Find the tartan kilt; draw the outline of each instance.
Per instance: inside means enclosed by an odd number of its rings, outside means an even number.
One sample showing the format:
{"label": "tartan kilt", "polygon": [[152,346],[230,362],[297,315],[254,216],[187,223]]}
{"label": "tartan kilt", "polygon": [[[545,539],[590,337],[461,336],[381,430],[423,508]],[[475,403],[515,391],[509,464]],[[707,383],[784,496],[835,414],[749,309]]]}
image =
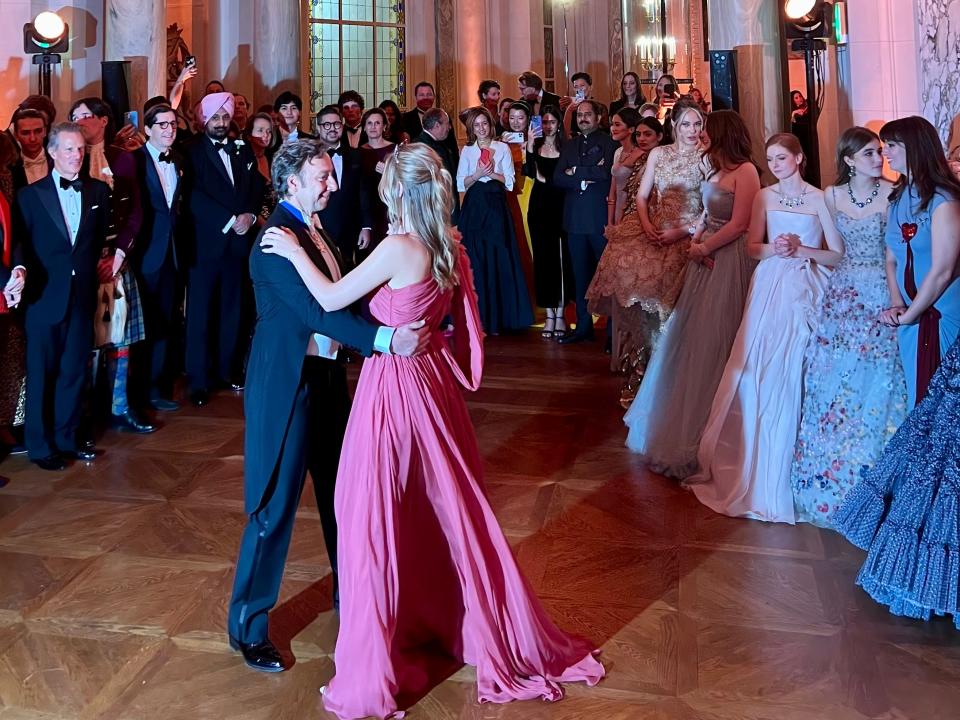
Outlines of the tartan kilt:
{"label": "tartan kilt", "polygon": [[124,293],[127,300],[127,316],[124,331],[123,346],[129,346],[146,338],[145,328],[142,305],[138,287],[133,271],[126,267],[121,273]]}

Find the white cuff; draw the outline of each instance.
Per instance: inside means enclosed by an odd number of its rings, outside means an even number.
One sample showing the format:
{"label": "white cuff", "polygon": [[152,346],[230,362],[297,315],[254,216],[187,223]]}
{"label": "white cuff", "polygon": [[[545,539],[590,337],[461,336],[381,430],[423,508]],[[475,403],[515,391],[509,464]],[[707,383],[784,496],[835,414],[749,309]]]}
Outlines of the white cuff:
{"label": "white cuff", "polygon": [[229,232],[236,222],[238,218],[236,215],[233,215],[228,222],[223,228],[221,232],[225,234]]}
{"label": "white cuff", "polygon": [[391,347],[392,340],[395,330],[393,327],[382,326],[378,328],[374,341],[374,350],[383,354],[392,354]]}

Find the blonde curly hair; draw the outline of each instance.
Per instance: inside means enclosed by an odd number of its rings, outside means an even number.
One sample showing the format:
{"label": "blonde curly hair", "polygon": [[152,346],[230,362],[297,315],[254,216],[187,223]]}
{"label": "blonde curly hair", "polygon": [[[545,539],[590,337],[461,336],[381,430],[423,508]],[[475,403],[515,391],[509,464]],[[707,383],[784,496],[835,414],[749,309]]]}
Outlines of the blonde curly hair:
{"label": "blonde curly hair", "polygon": [[378,189],[380,197],[387,207],[390,223],[395,226],[401,226],[408,232],[416,236],[424,243],[432,258],[432,275],[441,288],[449,288],[458,284],[456,265],[458,250],[457,232],[449,225],[453,200],[453,181],[449,172],[443,167],[439,157],[430,147],[422,143],[398,144],[386,163]]}

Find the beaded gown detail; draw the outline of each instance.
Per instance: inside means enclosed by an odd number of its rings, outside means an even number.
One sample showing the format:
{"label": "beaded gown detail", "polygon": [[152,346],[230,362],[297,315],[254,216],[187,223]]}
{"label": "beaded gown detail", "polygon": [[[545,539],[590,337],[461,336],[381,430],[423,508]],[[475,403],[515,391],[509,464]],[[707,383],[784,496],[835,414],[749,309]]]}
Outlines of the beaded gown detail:
{"label": "beaded gown detail", "polygon": [[840,211],[834,221],[844,241],[845,257],[831,276],[815,331],[806,349],[802,419],[791,472],[791,481],[797,520],[831,528],[832,518],[847,492],[859,481],[861,471],[872,467],[907,414],[907,391],[895,330],[879,323],[878,314],[890,305],[885,273],[885,242],[886,213],[876,213],[857,220]]}
{"label": "beaded gown detail", "polygon": [[[683,275],[687,260],[686,252],[689,243],[685,240],[661,247],[650,241],[643,229],[637,212],[625,213],[622,222],[606,229],[608,242],[587,293],[592,312],[609,315],[613,302],[624,308],[639,304],[646,312],[656,314],[662,322],[672,311],[683,284]],[[702,212],[700,189],[702,175],[699,164],[700,151],[681,152],[673,145],[661,146],[650,204],[650,221],[658,229],[686,227],[694,223]]]}
{"label": "beaded gown detail", "polygon": [[[363,364],[343,445],[334,504],[340,533],[338,548],[341,618],[335,654],[336,674],[324,691],[324,706],[340,718],[402,718],[402,707],[416,700],[465,662],[475,666],[479,701],[500,703],[524,699],[559,700],[564,694],[560,682],[582,681],[594,686],[605,674],[591,643],[564,633],[552,622],[520,570],[489,503],[482,484],[482,460],[459,384],[473,391],[479,386],[483,362],[483,336],[469,263],[462,249],[458,261],[460,285],[444,291],[431,277],[398,290],[384,286],[371,297],[370,312],[383,325],[400,326],[422,318],[434,332],[431,348],[417,356],[374,355]],[[439,327],[448,313],[453,318],[454,340],[449,346]]]}

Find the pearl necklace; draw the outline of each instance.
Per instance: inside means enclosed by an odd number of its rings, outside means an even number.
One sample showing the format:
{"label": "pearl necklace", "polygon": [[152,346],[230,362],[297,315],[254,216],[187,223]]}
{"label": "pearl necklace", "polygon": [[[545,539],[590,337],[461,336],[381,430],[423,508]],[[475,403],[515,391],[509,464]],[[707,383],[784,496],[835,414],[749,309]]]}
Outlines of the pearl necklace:
{"label": "pearl necklace", "polygon": [[865,208],[867,205],[872,204],[873,200],[877,197],[881,186],[880,181],[876,180],[872,194],[863,202],[857,201],[852,190],[852,183],[848,181],[848,193],[851,203],[861,209]]}
{"label": "pearl necklace", "polygon": [[788,197],[779,189],[776,191],[779,196],[779,204],[785,207],[792,209],[804,205],[805,203],[804,199],[810,186],[804,184],[800,195],[795,197]]}

